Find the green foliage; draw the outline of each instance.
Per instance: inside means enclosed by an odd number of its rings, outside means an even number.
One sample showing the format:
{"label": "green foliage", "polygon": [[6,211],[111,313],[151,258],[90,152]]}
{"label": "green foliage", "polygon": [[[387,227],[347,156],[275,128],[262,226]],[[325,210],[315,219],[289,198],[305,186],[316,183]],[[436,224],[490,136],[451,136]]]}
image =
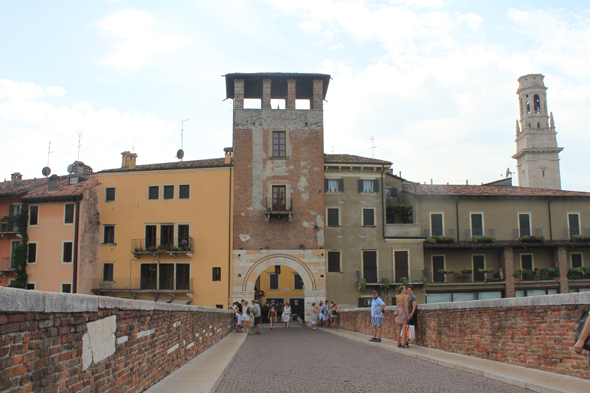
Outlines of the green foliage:
{"label": "green foliage", "polygon": [[495,237],[491,236],[474,236],[470,239],[471,243],[491,243],[495,244],[497,243],[497,239]]}
{"label": "green foliage", "polygon": [[582,266],[581,269],[585,272],[590,272],[590,266]]}
{"label": "green foliage", "polygon": [[575,235],[571,237],[571,240],[576,243],[586,243],[590,242],[590,235]]}
{"label": "green foliage", "polygon": [[519,269],[522,279],[530,280],[533,276],[533,270],[527,269]]}
{"label": "green foliage", "polygon": [[361,278],[358,279],[357,284],[360,288],[360,290],[364,290],[366,287],[366,283],[367,285],[366,279],[361,277]]}
{"label": "green foliage", "polygon": [[408,283],[408,278],[404,277],[403,276],[400,280],[400,283],[405,287],[407,287]]}
{"label": "green foliage", "polygon": [[382,279],[382,283],[383,287],[388,288],[389,288],[390,282],[389,278],[385,277]]}
{"label": "green foliage", "polygon": [[28,247],[28,236],[27,232],[28,216],[28,207],[24,204],[16,217],[20,235],[22,239],[20,245],[13,250],[14,266],[14,271],[17,277],[9,286],[15,288],[20,288],[25,289],[28,281],[28,275],[26,270]]}
{"label": "green foliage", "polygon": [[440,274],[454,274],[454,270],[450,269],[444,270],[446,269],[438,269],[437,273],[438,272]]}
{"label": "green foliage", "polygon": [[413,209],[411,205],[396,203],[395,205],[387,206],[386,210],[387,214],[397,215],[401,216],[404,223],[413,223]]}
{"label": "green foliage", "polygon": [[545,239],[544,236],[523,236],[519,238],[519,242],[524,243],[545,243]]}
{"label": "green foliage", "polygon": [[474,271],[471,269],[465,268],[467,269],[463,269],[462,268],[461,273],[466,274],[470,274]]}
{"label": "green foliage", "polygon": [[489,268],[490,269],[477,269],[478,273],[492,273],[494,272],[493,269]]}
{"label": "green foliage", "polygon": [[429,238],[427,242],[430,244],[434,244],[453,243],[457,243],[457,239],[453,236],[433,236]]}
{"label": "green foliage", "polygon": [[568,272],[567,275],[568,279],[581,279],[583,276],[584,270],[581,268],[568,268]]}
{"label": "green foliage", "polygon": [[428,284],[428,277],[423,276],[422,279],[423,290],[425,290],[425,289]]}

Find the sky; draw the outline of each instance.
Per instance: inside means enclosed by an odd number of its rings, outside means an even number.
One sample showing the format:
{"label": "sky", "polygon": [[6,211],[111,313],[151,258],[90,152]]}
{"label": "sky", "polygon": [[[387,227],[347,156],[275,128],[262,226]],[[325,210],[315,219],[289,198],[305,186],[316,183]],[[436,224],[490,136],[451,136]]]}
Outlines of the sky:
{"label": "sky", "polygon": [[79,158],[96,171],[121,166],[121,152],[129,150],[138,154],[137,164],[174,162],[184,127],[184,160],[223,157],[223,148],[232,145],[232,102],[226,99],[224,74],[238,72],[291,72],[328,74],[332,76],[324,105],[325,153],[365,155],[391,161],[394,172],[409,180],[438,184],[477,184],[498,180],[516,168],[515,122],[518,118],[517,79],[525,74],[544,74],[549,109],[554,115],[559,146],[562,189],[590,191],[587,154],[590,138],[587,116],[590,106],[590,2],[582,1],[513,0],[509,1],[423,0],[362,1],[358,0],[280,0],[75,1],[0,1],[0,180],[20,171],[25,178],[42,177],[41,170],[48,164],[54,174],[65,175],[67,166]]}

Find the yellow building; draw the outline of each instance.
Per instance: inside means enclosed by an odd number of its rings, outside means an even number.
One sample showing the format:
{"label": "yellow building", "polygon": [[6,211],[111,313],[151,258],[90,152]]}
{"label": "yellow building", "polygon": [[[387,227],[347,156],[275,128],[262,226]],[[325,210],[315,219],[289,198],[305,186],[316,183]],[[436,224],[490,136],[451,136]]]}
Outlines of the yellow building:
{"label": "yellow building", "polygon": [[122,167],[100,172],[99,177],[103,191],[101,198],[101,222],[102,226],[101,249],[101,278],[94,280],[93,293],[138,299],[226,308],[229,302],[231,250],[231,204],[232,182],[231,149],[226,149],[226,158],[143,165],[136,165],[136,153],[123,152]]}
{"label": "yellow building", "polygon": [[256,287],[264,294],[260,298],[261,303],[271,305],[289,303],[292,308],[292,314],[301,315],[304,311],[304,284],[300,275],[294,270],[286,266],[278,266],[279,270],[274,266],[262,272],[257,281]]}

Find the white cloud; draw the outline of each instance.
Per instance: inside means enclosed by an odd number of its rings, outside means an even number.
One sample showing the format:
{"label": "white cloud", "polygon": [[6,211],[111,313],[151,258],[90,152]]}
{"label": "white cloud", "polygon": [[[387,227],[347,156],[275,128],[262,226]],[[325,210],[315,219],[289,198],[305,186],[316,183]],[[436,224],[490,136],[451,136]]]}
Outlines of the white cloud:
{"label": "white cloud", "polygon": [[5,79],[0,79],[0,98],[19,99],[29,99],[47,96],[50,97],[60,97],[66,94],[64,89],[60,87],[48,87],[44,88],[28,82],[15,82]]}
{"label": "white cloud", "polygon": [[455,13],[457,21],[461,24],[465,24],[469,30],[475,31],[479,29],[483,21],[482,17],[474,13],[470,13],[462,14],[457,12]]}
{"label": "white cloud", "polygon": [[103,62],[116,69],[125,69],[136,71],[142,67],[156,62],[164,55],[176,52],[192,44],[192,39],[186,36],[162,34],[156,31],[157,20],[151,15],[143,11],[129,10],[115,14],[108,18],[100,21],[98,25],[109,42],[116,51]]}

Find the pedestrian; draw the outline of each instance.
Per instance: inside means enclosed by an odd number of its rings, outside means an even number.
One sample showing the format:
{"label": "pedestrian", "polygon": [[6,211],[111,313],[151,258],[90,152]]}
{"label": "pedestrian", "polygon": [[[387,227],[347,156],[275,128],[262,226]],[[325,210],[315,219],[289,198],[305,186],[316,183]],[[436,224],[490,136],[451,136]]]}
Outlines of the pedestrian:
{"label": "pedestrian", "polygon": [[245,301],[242,310],[242,322],[244,329],[244,331],[251,335],[250,318],[251,310],[249,306],[248,308],[248,303],[249,302]]}
{"label": "pedestrian", "polygon": [[318,308],[318,327],[323,327],[323,300],[320,300]]}
{"label": "pedestrian", "polygon": [[407,287],[407,297],[409,316],[408,325],[412,325],[415,333],[417,324],[417,316],[416,312],[417,308],[417,299],[414,294],[413,292],[413,288],[411,287]]}
{"label": "pedestrian", "polygon": [[267,316],[270,322],[271,330],[273,330],[275,322],[276,322],[277,313],[274,307],[275,306],[271,306]]}
{"label": "pedestrian", "polygon": [[241,333],[242,332],[241,327],[242,329],[241,312],[241,307],[240,303],[236,302],[235,302],[233,307],[234,315],[235,313],[236,322],[235,329],[237,333]]}
{"label": "pedestrian", "polygon": [[[578,329],[579,336],[577,340],[574,345],[574,351],[580,355],[584,349],[588,351],[589,366],[590,364],[590,349],[587,347],[586,342],[590,336],[590,311],[586,310],[582,315],[582,318],[580,318],[580,326],[584,317],[585,315],[586,320],[582,327],[580,332],[580,327]],[[578,336],[578,334],[575,335]]]}
{"label": "pedestrian", "polygon": [[312,304],[312,308],[311,319],[312,329],[316,330],[317,328],[318,319],[319,311],[319,307],[315,305],[317,304],[314,301]]}
{"label": "pedestrian", "polygon": [[276,309],[277,313],[277,317],[279,321],[282,321],[282,315],[283,309],[282,304],[278,302],[277,305]]}
{"label": "pedestrian", "polygon": [[372,324],[374,331],[373,338],[368,341],[372,342],[381,342],[382,323],[383,311],[386,305],[379,297],[377,291],[373,289],[372,296],[373,298],[371,302],[371,314]]}
{"label": "pedestrian", "polygon": [[291,309],[288,303],[286,303],[283,310],[283,315],[282,319],[284,323],[285,321],[285,327],[288,331],[289,326],[289,322],[291,317]]}
{"label": "pedestrian", "polygon": [[336,325],[336,323],[338,319],[338,315],[340,308],[335,303],[333,306],[332,317],[333,319],[331,328],[334,329]]}
{"label": "pedestrian", "polygon": [[324,327],[326,328],[329,327],[329,315],[328,317],[329,305],[328,300],[326,300],[321,308],[323,328]]}
{"label": "pedestrian", "polygon": [[260,306],[256,300],[252,300],[253,305],[254,325],[255,325],[257,330],[255,334],[258,335],[260,334],[261,314],[261,310]]}
{"label": "pedestrian", "polygon": [[398,343],[398,347],[409,348],[408,340],[406,331],[409,314],[408,311],[408,304],[406,292],[406,288],[404,286],[400,286],[398,290],[398,295],[396,299],[396,303],[397,313],[394,320],[398,327],[397,332]]}

